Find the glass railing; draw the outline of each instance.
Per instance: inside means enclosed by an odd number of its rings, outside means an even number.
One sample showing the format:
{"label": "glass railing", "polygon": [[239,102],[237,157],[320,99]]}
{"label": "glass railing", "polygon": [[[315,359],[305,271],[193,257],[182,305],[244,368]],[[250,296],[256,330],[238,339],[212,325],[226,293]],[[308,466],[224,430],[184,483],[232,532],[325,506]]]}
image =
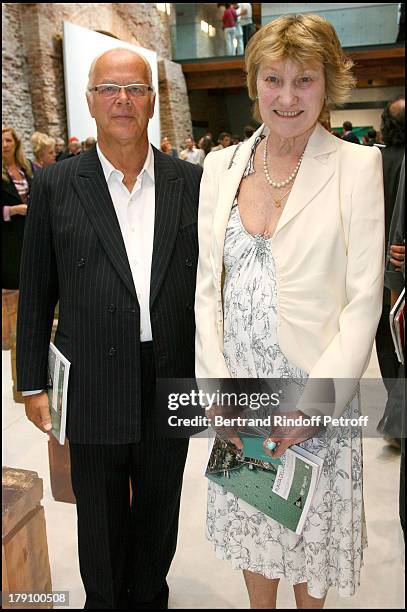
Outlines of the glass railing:
{"label": "glass railing", "polygon": [[259,14],[258,10],[251,11],[254,24],[250,27],[250,4],[237,5],[238,9],[245,11],[244,7],[249,7],[245,15],[240,16],[241,23],[233,27],[223,28],[224,4],[210,3],[177,3],[171,5],[171,34],[174,60],[197,59],[224,57],[241,57],[251,32],[279,16],[284,14],[312,12],[321,15],[330,21],[336,30],[343,47],[360,47],[391,44],[405,37],[399,33],[400,3],[261,3]]}

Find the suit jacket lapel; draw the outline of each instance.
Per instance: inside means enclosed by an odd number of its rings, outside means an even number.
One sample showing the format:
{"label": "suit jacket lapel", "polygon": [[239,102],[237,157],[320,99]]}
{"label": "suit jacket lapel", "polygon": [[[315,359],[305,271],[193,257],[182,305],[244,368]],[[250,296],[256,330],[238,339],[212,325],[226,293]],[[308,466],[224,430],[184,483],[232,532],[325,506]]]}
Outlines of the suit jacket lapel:
{"label": "suit jacket lapel", "polygon": [[133,279],[121,231],[114,207],[97,153],[96,146],[87,152],[81,153],[77,175],[72,178],[72,183],[85,210],[106,252],[117,272],[128,289],[137,300]]}
{"label": "suit jacket lapel", "polygon": [[337,150],[335,139],[336,137],[331,135],[318,123],[307,144],[304,154],[300,169],[296,178],[291,192],[278,223],[274,236],[298,214],[304,207],[308,205],[331,178],[335,169],[335,156],[331,154]]}
{"label": "suit jacket lapel", "polygon": [[150,288],[150,309],[155,301],[164,278],[171,257],[179,226],[184,186],[184,179],[176,174],[174,164],[171,158],[153,147],[154,159],[155,189],[155,213],[154,236]]}

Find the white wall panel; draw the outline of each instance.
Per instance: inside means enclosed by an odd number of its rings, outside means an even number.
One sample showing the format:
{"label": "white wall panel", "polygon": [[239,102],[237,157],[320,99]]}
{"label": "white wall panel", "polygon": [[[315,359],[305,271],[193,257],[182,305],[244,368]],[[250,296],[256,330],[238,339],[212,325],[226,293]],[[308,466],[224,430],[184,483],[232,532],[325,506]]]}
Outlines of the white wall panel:
{"label": "white wall panel", "polygon": [[146,58],[151,65],[153,83],[156,93],[155,113],[149,124],[148,131],[150,142],[158,148],[160,147],[160,130],[159,107],[158,80],[157,55],[154,51],[133,45],[106,35],[95,32],[68,22],[64,22],[63,48],[66,105],[68,129],[68,137],[76,136],[81,142],[90,136],[96,137],[96,125],[94,119],[90,116],[86,99],[86,89],[88,81],[88,74],[92,61],[100,54],[111,49],[120,47],[135,51]]}

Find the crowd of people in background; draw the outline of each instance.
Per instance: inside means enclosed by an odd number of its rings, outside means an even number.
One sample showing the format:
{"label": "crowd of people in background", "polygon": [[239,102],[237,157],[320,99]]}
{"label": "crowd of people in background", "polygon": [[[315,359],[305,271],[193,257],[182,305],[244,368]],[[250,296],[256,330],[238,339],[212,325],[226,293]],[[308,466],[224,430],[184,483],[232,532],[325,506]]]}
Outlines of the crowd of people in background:
{"label": "crowd of people in background", "polygon": [[[161,141],[161,151],[169,155],[203,166],[204,160],[207,154],[212,151],[221,150],[232,145],[236,145],[249,139],[257,128],[251,125],[246,125],[243,129],[243,135],[235,134],[225,131],[220,132],[215,140],[213,131],[207,131],[196,140],[191,134],[185,140],[182,146],[178,148],[172,144],[168,136],[163,137]],[[54,137],[36,130],[31,137],[31,146],[33,158],[29,163],[33,173],[52,164],[75,156],[91,148],[97,142],[93,136],[81,141],[75,136],[70,137],[67,142],[62,137]],[[353,130],[353,124],[349,121],[344,121],[342,130],[332,129],[329,124],[325,126],[334,135],[347,141],[366,146],[386,147],[386,142],[382,134],[389,122],[389,109],[392,104],[388,104],[382,116],[382,129],[378,131],[371,127],[359,138]],[[16,149],[23,150],[21,141],[12,128],[3,127],[3,176],[5,171],[4,161],[5,157],[4,140],[14,141]],[[391,103],[405,99],[401,97]]]}
{"label": "crowd of people in background", "polygon": [[[205,132],[204,135],[196,139],[191,135],[186,138],[183,145],[178,149],[171,142],[168,136],[164,137],[161,142],[161,151],[170,155],[175,156],[195,164],[203,165],[206,156],[209,152],[221,150],[232,145],[236,145],[249,139],[257,128],[251,125],[246,125],[243,130],[243,135],[233,134],[226,131],[221,131],[215,140],[212,130]],[[351,121],[344,121],[341,129],[336,128],[332,129],[329,123],[324,126],[333,134],[339,138],[357,144],[365,146],[375,146],[382,148],[387,146],[385,135],[386,126],[389,124],[390,107],[395,105],[399,101],[405,99],[401,96],[388,104],[382,115],[382,123],[380,131],[371,127],[359,138],[355,132]],[[402,119],[398,120],[404,130],[404,114]]]}

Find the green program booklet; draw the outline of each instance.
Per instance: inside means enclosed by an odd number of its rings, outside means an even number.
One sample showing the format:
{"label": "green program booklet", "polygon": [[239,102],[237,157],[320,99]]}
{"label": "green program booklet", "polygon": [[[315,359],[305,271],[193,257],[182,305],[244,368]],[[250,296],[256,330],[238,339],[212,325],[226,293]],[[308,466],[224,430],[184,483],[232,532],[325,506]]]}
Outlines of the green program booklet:
{"label": "green program booklet", "polygon": [[274,460],[263,452],[264,436],[240,435],[244,448],[239,452],[233,444],[216,436],[211,445],[205,474],[209,479],[237,496],[297,534],[301,534],[322,469],[323,460],[297,445],[291,446],[280,459]]}

